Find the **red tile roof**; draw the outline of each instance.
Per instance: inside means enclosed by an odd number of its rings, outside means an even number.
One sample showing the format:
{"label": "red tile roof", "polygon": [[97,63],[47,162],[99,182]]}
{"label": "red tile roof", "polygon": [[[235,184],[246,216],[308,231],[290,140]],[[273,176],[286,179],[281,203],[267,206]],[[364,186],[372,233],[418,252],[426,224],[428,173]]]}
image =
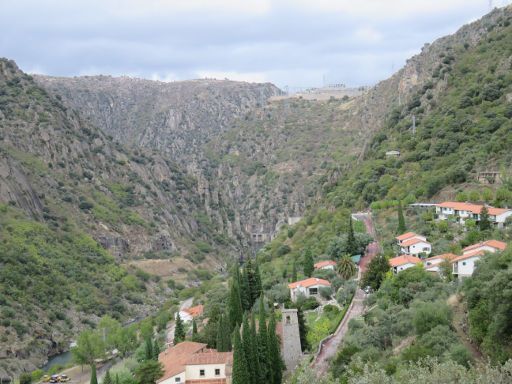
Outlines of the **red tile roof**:
{"label": "red tile roof", "polygon": [[[475,214],[480,214],[480,213],[484,205],[479,205],[475,204],[460,202],[445,202],[438,204],[436,206],[462,211],[469,211]],[[487,205],[488,213],[491,215],[499,215],[511,210],[508,209],[496,208]]]}
{"label": "red tile roof", "polygon": [[421,259],[418,258],[413,256],[407,255],[403,255],[389,259],[389,263],[391,267],[395,267],[411,263],[412,264],[416,264],[421,263]]}
{"label": "red tile roof", "polygon": [[204,306],[202,305],[199,305],[192,307],[182,310],[192,316],[194,318],[202,315],[204,310]]}
{"label": "red tile roof", "polygon": [[334,261],[330,260],[324,260],[326,261],[321,261],[314,264],[315,269],[319,269],[328,266],[335,266],[338,264]]}
{"label": "red tile roof", "polygon": [[428,241],[416,238],[412,238],[402,242],[401,245],[401,246],[406,247],[408,247],[415,244],[420,243],[425,243],[430,244]]}
{"label": "red tile roof", "polygon": [[450,261],[453,263],[464,260],[469,258],[476,257],[480,257],[484,255],[485,255],[486,252],[484,250],[480,250],[476,249],[478,250],[471,251],[461,256],[459,256],[452,260]]}
{"label": "red tile roof", "polygon": [[292,283],[291,283],[287,286],[291,289],[296,288],[300,286],[305,287],[309,287],[319,285],[327,286],[331,286],[330,282],[326,280],[312,277],[313,278],[310,278]]}
{"label": "red tile roof", "polygon": [[496,240],[489,240],[487,241],[486,241],[469,246],[463,249],[463,252],[465,252],[485,246],[491,247],[502,251],[506,249],[508,245],[504,242]]}
{"label": "red tile roof", "polygon": [[415,234],[417,233],[412,232],[408,232],[396,237],[397,240],[402,241],[419,235]]}
{"label": "red tile roof", "polygon": [[207,344],[193,342],[185,341],[169,348],[159,354],[159,361],[163,364],[164,370],[164,375],[156,382],[160,382],[185,371],[185,363],[192,355],[206,349]]}
{"label": "red tile roof", "polygon": [[208,349],[203,352],[196,353],[190,356],[186,361],[186,365],[195,365],[218,364],[232,364],[233,358],[233,352],[219,352],[213,349]]}

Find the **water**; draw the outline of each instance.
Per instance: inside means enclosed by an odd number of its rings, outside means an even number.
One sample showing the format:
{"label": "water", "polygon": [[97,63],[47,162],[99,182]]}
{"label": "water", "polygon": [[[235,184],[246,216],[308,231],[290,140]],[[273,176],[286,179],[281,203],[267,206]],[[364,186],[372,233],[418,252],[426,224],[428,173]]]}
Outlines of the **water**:
{"label": "water", "polygon": [[56,365],[67,365],[70,361],[71,363],[72,356],[71,352],[67,351],[57,355],[50,357],[48,363],[43,366],[42,369],[46,371],[52,367]]}

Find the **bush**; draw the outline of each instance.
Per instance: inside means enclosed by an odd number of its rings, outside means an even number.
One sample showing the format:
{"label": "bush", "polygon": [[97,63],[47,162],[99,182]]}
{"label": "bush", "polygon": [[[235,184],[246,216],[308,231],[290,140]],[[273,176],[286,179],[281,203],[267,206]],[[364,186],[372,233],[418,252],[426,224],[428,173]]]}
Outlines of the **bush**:
{"label": "bush", "polygon": [[427,302],[418,304],[414,308],[413,324],[418,334],[423,335],[439,325],[449,326],[451,322],[451,311],[447,304],[443,302]]}

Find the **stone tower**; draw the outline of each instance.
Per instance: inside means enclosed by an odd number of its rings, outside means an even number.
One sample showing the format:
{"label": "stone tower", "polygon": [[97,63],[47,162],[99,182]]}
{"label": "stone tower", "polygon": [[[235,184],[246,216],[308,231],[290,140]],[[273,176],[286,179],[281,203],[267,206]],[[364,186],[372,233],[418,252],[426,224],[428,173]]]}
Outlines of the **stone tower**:
{"label": "stone tower", "polygon": [[297,310],[298,309],[282,309],[282,356],[287,370],[291,371],[295,369],[299,363],[302,356]]}

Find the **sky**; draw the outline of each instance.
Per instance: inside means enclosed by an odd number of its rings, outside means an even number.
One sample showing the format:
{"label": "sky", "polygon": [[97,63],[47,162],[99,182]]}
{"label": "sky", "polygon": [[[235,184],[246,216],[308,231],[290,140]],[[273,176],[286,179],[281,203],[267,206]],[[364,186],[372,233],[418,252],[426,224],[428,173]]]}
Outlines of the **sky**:
{"label": "sky", "polygon": [[[23,71],[58,76],[72,76],[101,74],[117,76],[124,75],[166,81],[172,81],[196,78],[224,78],[254,82],[272,82],[280,87],[289,86],[291,90],[340,82],[348,86],[371,85],[386,78],[405,64],[406,59],[419,52],[423,45],[445,35],[453,33],[461,26],[479,18],[490,10],[490,0],[59,0],[0,0],[0,56],[15,60]],[[512,1],[494,0],[492,6],[502,6]]]}

